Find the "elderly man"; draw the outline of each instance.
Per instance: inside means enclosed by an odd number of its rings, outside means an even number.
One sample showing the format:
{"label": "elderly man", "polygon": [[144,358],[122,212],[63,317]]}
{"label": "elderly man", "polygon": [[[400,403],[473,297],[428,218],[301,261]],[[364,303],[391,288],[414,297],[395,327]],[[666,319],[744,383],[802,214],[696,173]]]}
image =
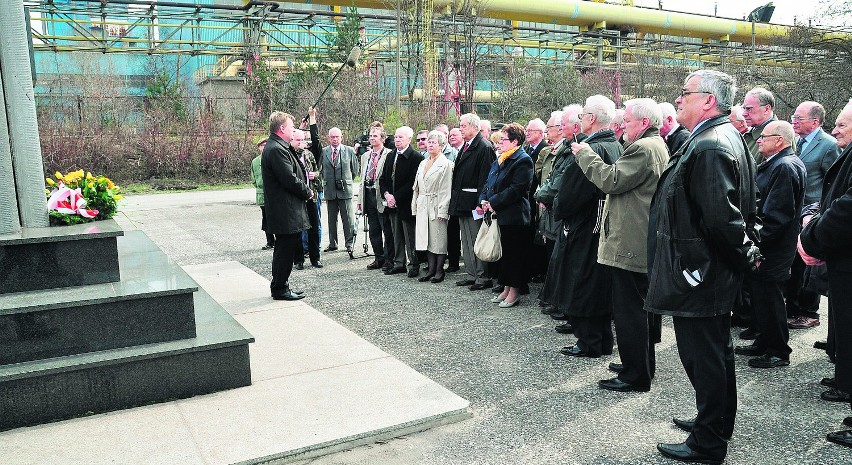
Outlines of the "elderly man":
{"label": "elderly man", "polygon": [[486,270],[485,263],[478,259],[472,250],[482,220],[475,220],[472,213],[477,206],[495,156],[492,146],[481,134],[479,117],[471,113],[461,115],[459,126],[465,141],[455,162],[449,211],[450,215],[458,218],[461,234],[462,250],[467,278],[457,281],[457,286],[468,286],[471,291],[490,289],[494,282],[485,277]]}
{"label": "elderly man", "polygon": [[387,155],[380,181],[382,196],[387,204],[385,209],[390,209],[391,226],[394,238],[394,266],[383,273],[390,275],[406,272],[406,256],[408,268],[408,277],[415,278],[419,276],[419,261],[415,248],[415,221],[412,210],[413,188],[419,164],[425,158],[410,146],[414,130],[407,126],[402,126],[396,130],[394,141],[396,150]]}
{"label": "elderly man", "polygon": [[490,120],[481,119],[479,123],[479,127],[480,133],[485,140],[489,141],[492,133],[492,124]]}
{"label": "elderly man", "polygon": [[416,139],[418,152],[425,157],[426,153],[426,142],[429,131],[427,130],[420,130],[417,134]]}
{"label": "elderly man", "polygon": [[[546,248],[542,240],[536,240],[536,232],[539,219],[539,212],[537,206],[531,209],[531,219],[530,228],[532,245],[530,249],[531,255],[531,277],[533,282],[543,282],[547,267],[547,263]],[[523,148],[532,159],[535,164],[544,148],[548,147],[545,140],[546,125],[541,119],[537,118],[528,122],[525,131],[526,141]],[[536,205],[534,197],[534,194],[541,182],[540,178],[534,171],[534,175],[530,190],[530,197],[529,199],[531,207]]]}
{"label": "elderly man", "polygon": [[740,133],[740,134],[744,134],[751,130],[750,129],[744,118],[743,113],[743,107],[739,105],[734,105],[731,109],[729,120]]}
{"label": "elderly man", "polygon": [[616,138],[619,142],[623,142],[623,127],[622,122],[625,111],[624,109],[618,108],[614,117],[610,124],[610,128],[614,131]]}
{"label": "elderly man", "polygon": [[458,128],[452,128],[449,132],[448,137],[448,141],[450,146],[458,153],[461,149],[464,143],[464,138],[460,129]]}
{"label": "elderly man", "polygon": [[270,135],[261,158],[264,195],[267,209],[267,231],[275,235],[275,245],[272,262],[272,280],[270,286],[272,298],[276,300],[298,300],[303,298],[305,294],[291,289],[289,279],[293,265],[293,255],[302,232],[310,227],[305,202],[313,198],[313,193],[309,186],[306,173],[291,143],[294,129],[293,116],[276,110],[271,114],[269,120]]}
{"label": "elderly man", "polygon": [[[573,331],[577,339],[576,343],[561,350],[561,354],[577,357],[598,357],[612,353],[613,339],[611,328],[610,290],[609,277],[603,267],[597,263],[600,206],[605,194],[586,178],[567,148],[556,159],[561,162],[564,156],[566,161],[560,164],[559,183],[552,210],[554,217],[560,221],[563,230],[557,232],[554,249],[545,284],[548,289],[554,288],[550,300],[559,312],[567,316],[571,322],[557,327],[557,332],[566,333]],[[612,163],[623,151],[623,147],[616,141],[613,131],[607,128],[615,110],[614,102],[600,95],[588,98],[584,107],[580,111],[582,132],[590,136],[585,141],[608,163]],[[570,108],[568,112],[574,113],[575,109]]]}
{"label": "elderly man", "polygon": [[735,78],[714,70],[699,70],[689,74],[677,100],[677,120],[693,133],[687,145],[673,155],[661,177],[651,205],[649,228],[649,287],[645,307],[650,312],[672,316],[679,356],[694,390],[698,413],[694,421],[675,420],[678,426],[690,432],[684,443],[656,445],[663,455],[680,461],[721,464],[727,453],[727,443],[733,432],[737,406],[735,367],[730,328],[730,313],[746,270],[751,268],[759,255],[747,231],[753,231],[756,220],[756,189],[753,163],[740,135],[727,119],[736,93]]}
{"label": "elderly man", "polygon": [[[321,173],[317,164],[313,147],[317,147],[315,152],[319,153],[321,149],[315,145],[308,151],[304,131],[294,128],[291,144],[295,150],[306,172],[308,184],[312,191],[313,195],[311,199],[306,201],[306,205],[310,226],[302,235],[307,238],[307,247],[303,244],[305,237],[297,243],[294,258],[294,267],[298,270],[304,269],[305,253],[309,256],[311,263],[314,268],[324,267],[320,260],[319,215],[316,203],[318,196],[318,187],[322,185],[320,179]],[[311,121],[311,130],[312,138],[319,140],[316,128],[316,112],[312,107],[309,111],[309,117]]]}
{"label": "elderly man", "polygon": [[324,179],[324,190],[328,219],[328,228],[329,246],[323,251],[330,252],[338,249],[338,233],[337,220],[339,214],[342,219],[346,249],[351,258],[355,238],[354,211],[352,203],[353,194],[352,183],[359,170],[359,161],[353,148],[342,144],[342,133],[339,128],[333,127],[328,132],[329,145],[322,150],[322,168]]}
{"label": "elderly man", "polygon": [[663,115],[663,121],[659,131],[660,134],[664,139],[670,154],[674,154],[685,142],[691,134],[688,130],[679,124],[676,119],[676,111],[673,105],[667,102],[663,102],[658,105]]}
{"label": "elderly man", "polygon": [[[555,244],[558,236],[563,233],[562,223],[555,218],[554,205],[557,194],[562,183],[562,179],[569,162],[573,162],[569,143],[586,138],[581,132],[580,115],[583,110],[582,106],[573,103],[562,110],[560,123],[562,139],[557,152],[551,163],[551,169],[549,174],[536,191],[534,197],[539,206],[545,228],[544,234],[547,241],[553,244],[555,254]],[[560,264],[551,262],[545,282],[538,296],[540,302],[553,306],[545,308],[545,313],[549,313],[553,319],[562,320],[567,320],[568,316],[563,312],[564,308],[560,306],[560,297],[564,297],[564,289],[559,277],[554,275],[551,271],[555,271],[554,267],[558,268]],[[560,326],[559,332],[573,332],[568,323],[567,326]]]}
{"label": "elderly man", "polygon": [[743,105],[743,116],[750,129],[747,133],[743,134],[744,141],[745,140],[755,164],[759,164],[763,158],[758,149],[757,140],[763,132],[766,126],[769,122],[778,120],[774,114],[775,98],[771,91],[761,87],[755,87],[745,94]]}
{"label": "elderly man", "polygon": [[370,125],[368,139],[370,146],[362,155],[361,165],[362,169],[361,176],[362,181],[359,196],[358,210],[365,213],[369,227],[369,236],[374,256],[374,261],[367,265],[367,270],[386,269],[392,267],[394,254],[393,235],[389,230],[390,226],[384,219],[385,205],[380,182],[380,177],[383,170],[387,157],[391,150],[384,147],[383,143],[386,137],[384,126],[381,122],[376,121]]}
{"label": "elderly man", "polygon": [[[820,205],[821,212],[806,224],[801,234],[801,241],[804,251],[811,256],[825,260],[831,296],[829,300],[829,325],[835,334],[833,349],[835,360],[834,388],[823,393],[821,397],[827,400],[849,400],[848,393],[852,392],[852,319],[852,288],[849,284],[852,280],[852,243],[849,232],[852,227],[852,154],[852,101],[841,112],[832,133],[843,152],[826,174]],[[827,440],[848,447],[852,447],[852,431],[844,430],[827,434]],[[842,422],[847,426],[852,426],[852,417],[846,417]]]}
{"label": "elderly man", "polygon": [[453,161],[455,160],[458,154],[458,149],[453,147],[449,142],[450,135],[450,131],[449,127],[445,124],[439,124],[433,128],[438,131],[444,134],[447,139],[448,143],[445,145],[442,153],[446,156],[448,160]]}
{"label": "elderly man", "polygon": [[[807,101],[799,104],[791,118],[794,131],[799,138],[796,144],[796,153],[805,165],[807,177],[806,182],[804,204],[808,205],[819,202],[825,175],[840,154],[837,142],[831,135],[824,132],[821,127],[825,118],[825,109],[817,102]],[[793,329],[804,329],[816,326],[820,323],[818,314],[820,294],[804,288],[804,275],[806,268],[800,256],[795,254],[790,278],[785,285],[785,292],[788,326]]]}
{"label": "elderly man", "polygon": [[[617,377],[598,382],[601,388],[620,392],[649,390],[655,367],[654,345],[650,338],[648,313],[643,308],[648,287],[647,264],[647,236],[650,205],[657,183],[669,157],[668,148],[659,133],[659,128],[663,123],[663,116],[657,103],[650,99],[627,100],[622,123],[627,144],[624,152],[615,162],[609,162],[585,143],[572,146],[578,164],[587,178],[608,196],[604,206],[597,262],[605,266],[611,277],[612,308],[622,368]],[[594,118],[594,113],[586,111],[584,119]]]}
{"label": "elderly man", "polygon": [[782,288],[783,284],[790,276],[790,269],[795,253],[805,187],[805,166],[792,150],[794,135],[793,127],[787,121],[773,121],[766,125],[763,133],[758,139],[758,148],[765,161],[757,167],[756,182],[759,190],[758,215],[762,221],[760,248],[764,258],[756,273],[749,276],[755,326],[759,334],[752,345],[737,347],[734,353],[756,357],[749,360],[749,366],[757,368],[774,368],[789,365],[789,356],[791,352]]}
{"label": "elderly man", "polygon": [[[553,111],[546,125],[546,140],[548,145],[541,150],[534,167],[534,177],[539,180],[539,186],[550,179],[554,159],[562,145],[563,140],[561,129],[561,119],[562,111]],[[548,212],[545,207],[535,201],[532,205],[538,212],[538,219],[535,232],[536,240],[543,241],[545,248],[545,270],[546,270],[555,245],[555,237],[548,238],[547,230],[556,231],[557,228],[553,225],[552,212]],[[545,302],[539,303],[545,307],[544,313],[550,313],[549,304]],[[531,190],[534,199],[537,188]]]}

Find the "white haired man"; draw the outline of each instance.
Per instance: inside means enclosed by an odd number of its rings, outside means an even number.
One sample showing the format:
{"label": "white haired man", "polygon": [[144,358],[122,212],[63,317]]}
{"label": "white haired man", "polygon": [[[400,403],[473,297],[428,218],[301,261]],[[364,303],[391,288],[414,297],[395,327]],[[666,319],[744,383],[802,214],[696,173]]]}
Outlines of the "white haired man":
{"label": "white haired man", "polygon": [[342,220],[346,251],[352,256],[355,238],[354,209],[352,204],[353,194],[353,180],[359,171],[359,160],[353,148],[342,143],[342,131],[336,127],[332,127],[328,133],[329,145],[322,150],[322,170],[324,178],[324,190],[328,219],[328,232],[329,244],[324,252],[330,252],[338,249],[338,228],[337,224],[338,214]]}
{"label": "white haired man", "polygon": [[676,111],[673,105],[667,102],[663,102],[658,105],[662,113],[663,121],[659,130],[660,134],[664,139],[668,148],[670,154],[674,154],[684,143],[691,133],[677,122],[676,115]]}

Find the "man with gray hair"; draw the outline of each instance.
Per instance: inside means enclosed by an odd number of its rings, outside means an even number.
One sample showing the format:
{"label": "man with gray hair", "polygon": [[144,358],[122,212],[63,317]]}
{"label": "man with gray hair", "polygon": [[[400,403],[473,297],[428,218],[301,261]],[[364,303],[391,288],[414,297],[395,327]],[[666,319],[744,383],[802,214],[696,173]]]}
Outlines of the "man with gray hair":
{"label": "man with gray hair", "polygon": [[406,272],[406,257],[408,268],[408,277],[415,278],[419,276],[419,261],[415,248],[415,219],[412,210],[413,189],[419,164],[425,158],[410,146],[413,133],[413,129],[407,126],[402,126],[396,130],[394,138],[395,150],[388,154],[383,169],[379,183],[386,203],[386,211],[390,211],[391,226],[394,238],[394,266],[383,273],[390,275]]}
{"label": "man with gray hair", "polygon": [[482,220],[473,218],[473,211],[477,206],[491,167],[496,155],[491,145],[480,132],[480,120],[477,115],[469,113],[461,116],[459,126],[465,141],[455,162],[449,211],[450,215],[458,217],[461,233],[462,250],[465,266],[468,277],[455,283],[459,286],[468,286],[471,291],[490,289],[494,282],[485,277],[485,264],[473,253],[473,247]]}
{"label": "man with gray hair", "polygon": [[[539,219],[539,210],[535,206],[534,192],[541,183],[540,174],[535,172],[529,192],[529,200],[531,208],[531,216],[530,227],[532,245],[530,249],[530,271],[531,281],[539,283],[543,282],[547,267],[546,248],[542,240],[536,238],[536,231]],[[523,146],[524,150],[532,159],[535,166],[541,153],[548,145],[545,139],[546,125],[539,117],[529,121],[525,129],[526,140]]]}
{"label": "man with gray hair", "polygon": [[765,161],[757,167],[756,181],[759,191],[758,214],[762,222],[760,249],[764,257],[758,270],[746,278],[750,283],[754,322],[758,335],[752,345],[735,347],[735,353],[755,357],[748,361],[749,366],[757,368],[774,368],[789,365],[789,357],[791,352],[782,287],[789,276],[794,257],[799,230],[799,220],[805,189],[805,166],[793,151],[794,130],[791,124],[785,121],[773,121],[766,125],[764,132],[758,140],[758,148]]}
{"label": "man with gray hair", "polygon": [[[819,202],[825,175],[840,154],[836,139],[821,129],[825,116],[825,110],[821,104],[811,101],[800,103],[791,118],[793,129],[799,138],[795,148],[796,155],[802,160],[806,169],[806,183],[804,204],[808,205]],[[819,309],[820,293],[804,288],[805,264],[799,255],[795,254],[791,272],[791,277],[785,285],[785,294],[788,322],[790,329],[805,329],[819,325]]]}
{"label": "man with gray hair", "polygon": [[747,133],[750,129],[744,118],[743,113],[743,107],[740,105],[734,105],[731,109],[729,120],[740,133],[743,134]]}
{"label": "man with gray hair", "polygon": [[353,178],[359,174],[359,160],[353,148],[342,143],[342,132],[338,127],[332,127],[328,133],[329,145],[323,149],[321,159],[322,169],[324,180],[324,190],[328,220],[328,232],[329,244],[324,252],[330,252],[338,249],[338,233],[337,220],[339,215],[342,220],[346,251],[352,256],[355,238],[354,209],[352,204],[353,194]]}
{"label": "man with gray hair", "polygon": [[[596,139],[593,134],[583,143],[571,146],[577,162],[587,179],[607,195],[602,214],[602,225],[596,261],[604,266],[611,279],[611,304],[622,367],[617,377],[599,381],[599,387],[620,392],[633,391],[648,391],[655,372],[654,342],[650,336],[652,319],[644,308],[645,298],[648,288],[647,263],[647,237],[650,205],[660,176],[669,158],[668,148],[659,133],[663,118],[659,106],[650,98],[627,100],[622,124],[627,143],[624,153],[614,161],[607,160],[586,142]],[[588,99],[583,121],[599,118],[593,111],[588,111],[589,103]]]}
{"label": "man with gray hair", "polygon": [[736,93],[735,77],[713,70],[699,70],[689,74],[677,100],[677,121],[693,133],[686,145],[673,155],[661,177],[651,205],[648,250],[649,287],[644,307],[650,312],[672,316],[678,352],[686,373],[694,389],[698,413],[694,420],[674,419],[675,424],[689,433],[685,443],[661,444],[656,447],[664,456],[686,462],[721,464],[727,453],[727,444],[733,432],[737,407],[735,367],[730,327],[730,314],[746,271],[756,266],[760,254],[755,245],[756,203],[757,190],[754,179],[754,165],[740,134],[730,123],[728,115]]}
{"label": "man with gray hair", "polygon": [[[561,221],[556,220],[554,212],[554,203],[565,172],[569,162],[573,162],[570,150],[570,143],[586,138],[581,132],[580,118],[583,108],[576,103],[565,107],[561,113],[561,119],[560,124],[563,140],[553,160],[550,174],[537,189],[534,196],[539,206],[545,227],[544,234],[548,244],[553,243],[554,248],[558,236],[563,230]],[[545,308],[544,312],[550,314],[553,319],[560,320],[567,320],[568,316],[562,311],[566,309],[560,306],[560,299],[562,295],[563,287],[558,277],[548,275],[538,297],[541,303],[552,305],[551,309]],[[565,333],[572,332],[570,325],[557,327],[557,331]]]}
{"label": "man with gray hair", "polygon": [[774,115],[775,99],[773,93],[762,87],[755,87],[745,94],[743,105],[743,116],[746,122],[752,128],[742,136],[748,147],[755,164],[759,164],[763,158],[758,149],[757,140],[763,132],[766,126],[769,122],[778,120]]}
{"label": "man with gray hair", "polygon": [[684,143],[691,134],[688,130],[679,124],[676,119],[676,111],[673,105],[667,102],[663,102],[659,104],[662,115],[663,121],[659,131],[665,141],[670,154],[674,154]]}
{"label": "man with gray hair", "polygon": [[625,111],[623,108],[617,108],[615,115],[612,120],[610,124],[610,128],[614,131],[616,138],[619,142],[623,142],[623,132],[622,121]]}

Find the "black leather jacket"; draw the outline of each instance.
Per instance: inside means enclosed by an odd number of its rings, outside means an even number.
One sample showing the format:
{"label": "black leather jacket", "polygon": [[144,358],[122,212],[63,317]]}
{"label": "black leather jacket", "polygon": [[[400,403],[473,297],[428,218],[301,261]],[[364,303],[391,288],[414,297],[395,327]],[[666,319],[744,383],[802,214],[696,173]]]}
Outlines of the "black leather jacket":
{"label": "black leather jacket", "polygon": [[719,115],[704,122],[672,157],[662,175],[652,202],[649,229],[649,287],[645,307],[648,312],[683,317],[701,317],[716,316],[730,313],[740,288],[744,274],[756,250],[757,228],[755,166],[741,135],[730,123],[726,115]]}

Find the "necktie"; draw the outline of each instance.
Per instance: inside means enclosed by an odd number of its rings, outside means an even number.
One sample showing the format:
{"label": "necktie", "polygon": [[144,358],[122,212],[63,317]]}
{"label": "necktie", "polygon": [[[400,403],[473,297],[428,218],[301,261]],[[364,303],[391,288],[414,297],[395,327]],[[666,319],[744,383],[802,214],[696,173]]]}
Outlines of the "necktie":
{"label": "necktie", "polygon": [[336,162],[338,154],[338,150],[337,148],[333,148],[332,151],[332,161],[335,162]]}
{"label": "necktie", "polygon": [[797,155],[801,155],[803,147],[805,143],[805,138],[803,137],[801,138],[799,138],[796,148],[796,153]]}
{"label": "necktie", "polygon": [[461,154],[465,152],[467,149],[469,144],[467,143],[469,142],[465,142],[462,147],[459,153]]}

